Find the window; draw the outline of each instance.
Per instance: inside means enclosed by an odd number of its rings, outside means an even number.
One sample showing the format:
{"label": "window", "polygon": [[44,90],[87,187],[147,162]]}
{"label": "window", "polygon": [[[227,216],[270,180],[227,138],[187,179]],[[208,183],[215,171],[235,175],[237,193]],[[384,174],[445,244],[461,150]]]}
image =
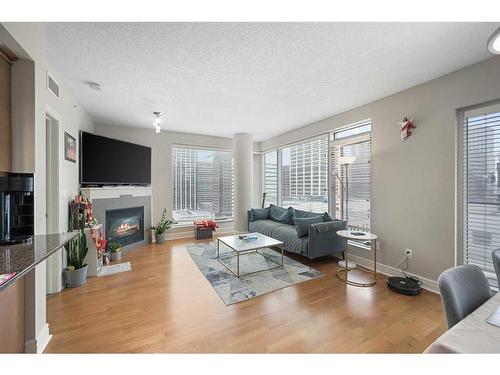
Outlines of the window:
{"label": "window", "polygon": [[265,196],[265,204],[266,208],[270,204],[278,205],[278,151],[272,151],[264,154],[263,161],[263,191],[266,195]]}
{"label": "window", "polygon": [[[371,126],[371,122],[366,122],[353,127],[331,133],[330,158],[331,171],[332,205],[331,211],[335,218],[347,220],[349,228],[356,230],[369,231],[371,226],[371,193],[371,140],[370,136]],[[354,156],[355,160],[352,164],[344,165],[341,157]]]}
{"label": "window", "polygon": [[333,139],[336,140],[345,138],[364,133],[372,131],[371,130],[371,123],[365,123],[360,125],[359,125],[342,130],[333,133]]}
{"label": "window", "polygon": [[281,149],[281,206],[286,207],[291,206],[298,209],[317,212],[328,212],[328,179],[327,175],[328,165],[328,138],[326,135],[315,139]]}
{"label": "window", "polygon": [[483,270],[493,288],[498,288],[498,283],[496,279],[492,258],[492,252],[500,247],[500,125],[500,106],[491,106],[486,108],[465,112],[463,126],[463,179],[463,200],[462,204],[463,218],[462,242],[463,246],[463,263],[477,265]]}
{"label": "window", "polygon": [[180,223],[190,223],[196,219],[214,219],[218,220],[231,219],[233,215],[233,176],[232,153],[228,151],[192,148],[187,146],[178,146],[174,145],[172,149],[173,218]]}

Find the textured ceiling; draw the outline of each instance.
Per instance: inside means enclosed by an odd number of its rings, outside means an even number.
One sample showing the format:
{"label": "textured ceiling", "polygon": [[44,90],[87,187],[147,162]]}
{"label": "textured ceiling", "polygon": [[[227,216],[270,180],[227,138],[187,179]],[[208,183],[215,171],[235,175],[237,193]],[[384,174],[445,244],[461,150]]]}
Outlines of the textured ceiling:
{"label": "textured ceiling", "polygon": [[[163,129],[230,137],[237,132],[250,132],[259,141],[369,102],[443,75],[493,56],[486,50],[486,40],[500,24],[485,23],[46,23],[49,61],[69,89],[97,122],[154,129],[152,123],[153,111],[164,112]],[[102,91],[89,89],[86,80],[101,83]]]}

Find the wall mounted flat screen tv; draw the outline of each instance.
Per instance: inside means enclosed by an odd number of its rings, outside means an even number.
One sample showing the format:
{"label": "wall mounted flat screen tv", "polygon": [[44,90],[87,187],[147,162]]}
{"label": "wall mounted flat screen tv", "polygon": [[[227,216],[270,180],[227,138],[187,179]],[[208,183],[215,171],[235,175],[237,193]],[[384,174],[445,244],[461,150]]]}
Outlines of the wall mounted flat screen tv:
{"label": "wall mounted flat screen tv", "polygon": [[144,146],[96,135],[82,131],[80,134],[80,182],[82,186],[97,185],[151,185],[151,148]]}

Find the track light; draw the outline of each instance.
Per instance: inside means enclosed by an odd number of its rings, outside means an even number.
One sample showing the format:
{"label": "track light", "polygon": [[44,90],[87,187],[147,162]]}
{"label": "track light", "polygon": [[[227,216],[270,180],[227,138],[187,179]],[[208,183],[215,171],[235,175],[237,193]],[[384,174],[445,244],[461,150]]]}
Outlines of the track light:
{"label": "track light", "polygon": [[158,135],[161,131],[161,112],[153,112],[154,116],[153,122],[153,126],[155,126],[156,131],[155,131]]}

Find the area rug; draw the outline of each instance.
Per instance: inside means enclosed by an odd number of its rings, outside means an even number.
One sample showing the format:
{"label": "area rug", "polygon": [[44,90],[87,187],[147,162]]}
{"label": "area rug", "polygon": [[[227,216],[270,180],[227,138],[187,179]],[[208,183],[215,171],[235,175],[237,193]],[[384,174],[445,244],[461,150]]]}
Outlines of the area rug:
{"label": "area rug", "polygon": [[[284,261],[284,268],[277,268],[239,277],[234,275],[222,264],[217,259],[216,243],[196,244],[185,246],[188,252],[199,269],[227,306],[240,302],[271,292],[323,276],[321,272],[304,265],[285,256]],[[245,273],[270,268],[276,265],[259,254],[252,253],[240,256],[240,273]],[[267,248],[258,250],[277,262],[281,262],[281,254],[271,249]],[[235,271],[236,257],[224,259]],[[221,257],[230,253],[228,248],[224,249],[221,243]]]}
{"label": "area rug", "polygon": [[106,276],[122,272],[131,271],[131,266],[130,262],[123,262],[125,263],[121,263],[112,265],[102,266],[99,272],[98,276]]}

